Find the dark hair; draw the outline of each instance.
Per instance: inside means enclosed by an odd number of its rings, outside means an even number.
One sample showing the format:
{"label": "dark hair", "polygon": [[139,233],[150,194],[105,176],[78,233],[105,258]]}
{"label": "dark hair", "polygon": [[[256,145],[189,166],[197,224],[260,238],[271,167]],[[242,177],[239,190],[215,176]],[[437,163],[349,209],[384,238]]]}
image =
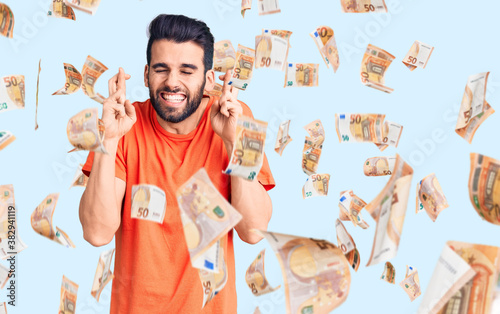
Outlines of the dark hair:
{"label": "dark hair", "polygon": [[149,39],[147,49],[147,64],[150,65],[151,57],[151,51],[154,41],[164,39],[173,41],[176,43],[181,43],[193,41],[204,49],[204,54],[203,61],[205,69],[205,74],[213,65],[214,43],[214,38],[210,31],[210,28],[202,21],[181,15],[159,14],[150,24],[148,30]]}

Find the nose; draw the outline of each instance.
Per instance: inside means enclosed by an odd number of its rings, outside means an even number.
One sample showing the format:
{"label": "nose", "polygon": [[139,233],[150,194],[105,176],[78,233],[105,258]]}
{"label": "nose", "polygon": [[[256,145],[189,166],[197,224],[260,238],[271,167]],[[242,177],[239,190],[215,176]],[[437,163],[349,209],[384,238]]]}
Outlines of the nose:
{"label": "nose", "polygon": [[180,83],[179,76],[177,73],[173,73],[176,71],[171,71],[164,81],[164,86],[171,91],[177,91],[179,88],[180,90]]}

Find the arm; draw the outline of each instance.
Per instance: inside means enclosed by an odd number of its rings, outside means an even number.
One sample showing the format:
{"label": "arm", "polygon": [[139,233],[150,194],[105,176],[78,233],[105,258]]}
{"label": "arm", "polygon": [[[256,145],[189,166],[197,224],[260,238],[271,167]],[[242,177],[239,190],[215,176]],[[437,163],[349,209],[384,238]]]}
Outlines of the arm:
{"label": "arm", "polygon": [[115,177],[115,160],[119,141],[132,127],[136,120],[135,108],[125,97],[125,80],[131,77],[120,68],[119,73],[109,80],[109,98],[104,101],[102,119],[105,129],[105,139],[103,143],[106,150],[109,154],[95,152],[92,167],[86,189],[81,198],[79,209],[79,216],[82,226],[84,239],[94,246],[100,246],[108,244],[112,239],[121,222],[121,210],[127,184],[121,179]]}
{"label": "arm", "polygon": [[[232,206],[239,211],[243,218],[235,228],[241,240],[250,244],[256,244],[263,238],[256,233],[249,231],[252,229],[266,230],[272,214],[272,202],[265,188],[260,184],[258,180],[249,181],[239,177],[233,176],[231,178],[231,200]],[[225,146],[228,151],[228,156],[230,156],[232,152],[232,144],[227,143]]]}
{"label": "arm", "polygon": [[[234,208],[239,211],[243,218],[235,228],[240,238],[245,242],[252,244],[259,242],[262,238],[255,233],[250,231],[252,229],[266,230],[272,214],[272,206],[271,199],[262,185],[257,180],[249,181],[232,175],[231,180],[231,201]],[[231,156],[236,137],[236,130],[237,118],[243,112],[241,105],[237,100],[238,90],[228,84],[231,76],[231,70],[228,70],[224,76],[218,77],[224,80],[224,84],[220,100],[212,105],[211,112],[211,118],[212,128],[223,140],[228,156]]]}
{"label": "arm", "polygon": [[106,155],[101,153],[95,153],[92,168],[87,185],[80,202],[79,215],[83,230],[83,236],[85,240],[94,246],[100,246],[108,244],[112,239],[121,222],[121,210],[126,188],[126,183],[121,179],[115,177],[115,160],[117,144],[113,143],[106,143],[105,146],[110,155]]}

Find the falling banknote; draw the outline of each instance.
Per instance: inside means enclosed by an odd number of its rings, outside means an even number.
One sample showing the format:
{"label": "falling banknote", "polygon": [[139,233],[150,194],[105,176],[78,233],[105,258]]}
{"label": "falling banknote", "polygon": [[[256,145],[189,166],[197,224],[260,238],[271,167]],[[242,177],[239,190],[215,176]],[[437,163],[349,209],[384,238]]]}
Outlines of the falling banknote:
{"label": "falling banknote", "polygon": [[8,38],[13,38],[14,22],[14,16],[12,10],[6,4],[0,3],[0,34]]}
{"label": "falling banknote", "polygon": [[302,166],[303,172],[310,176],[316,173],[318,165],[322,150],[322,145],[317,145],[315,139],[308,137],[306,137],[303,150]]}
{"label": "falling banknote", "polygon": [[214,44],[214,55],[213,57],[214,71],[226,73],[228,69],[229,70],[234,68],[236,57],[236,53],[230,41],[228,40],[222,40]]}
{"label": "falling banknote", "polygon": [[384,50],[370,44],[369,44],[362,60],[361,68],[360,73],[362,83],[367,86],[383,91],[387,93],[391,93],[395,90],[386,86],[385,85],[385,73],[390,65],[395,58],[393,55]]}
{"label": "falling banknote", "polygon": [[[490,311],[500,268],[500,251],[499,247],[453,241],[448,241],[445,246],[438,260],[432,276],[429,282],[424,296],[417,313],[422,314],[433,314],[462,313],[466,314],[495,313]],[[455,311],[461,304],[467,305],[459,312]]]}
{"label": "falling banknote", "polygon": [[23,75],[10,75],[12,76],[1,77],[2,81],[0,83],[0,113],[12,110],[25,108],[25,84]]}
{"label": "falling banknote", "polygon": [[314,31],[310,33],[310,35],[313,39],[314,40],[321,55],[327,67],[331,67],[330,66],[331,61],[328,58],[326,54],[324,54],[323,49],[327,43],[331,38],[334,38],[334,33],[333,29],[327,26],[319,26],[319,27],[314,30]]}
{"label": "falling banknote", "polygon": [[41,66],[41,58],[39,61],[38,69],[37,82],[36,99],[36,105],[35,122],[35,130],[37,130],[39,126],[38,127],[37,119],[38,107],[38,103],[39,85],[40,78]]}
{"label": "falling banknote", "polygon": [[387,12],[387,7],[384,0],[341,0],[341,7],[343,13],[369,13],[373,12],[378,13],[383,12]]}
{"label": "falling banknote", "polygon": [[325,132],[324,128],[320,119],[317,119],[304,126],[304,129],[308,132],[310,137],[312,138],[313,144],[314,146],[318,146],[322,145],[325,139]]}
{"label": "falling banknote", "polygon": [[[0,258],[4,260],[11,256],[16,254],[27,248],[27,245],[21,240],[17,223],[17,208],[15,204],[14,189],[12,183],[7,185],[0,185]],[[8,238],[13,235],[15,235],[14,240],[14,247],[12,244],[12,239]]]}
{"label": "falling banknote", "polygon": [[366,229],[370,226],[361,218],[360,212],[367,204],[360,198],[354,194],[352,190],[340,192],[339,209],[339,219],[343,221],[351,221],[355,226],[359,226],[363,229]]}
{"label": "falling banknote", "polygon": [[[9,281],[10,276],[9,275],[10,273],[8,268],[2,264],[0,264],[0,289],[3,289],[8,281]],[[0,312],[1,314],[1,310]]]}
{"label": "falling banknote", "polygon": [[242,17],[244,17],[246,10],[250,10],[252,5],[252,0],[242,0],[241,7],[241,11]]}
{"label": "falling banknote", "polygon": [[89,55],[86,60],[81,74],[73,65],[64,62],[64,67],[66,79],[66,83],[64,87],[53,93],[52,95],[67,95],[77,92],[81,87],[85,95],[102,104],[105,99],[105,97],[95,92],[94,87],[97,80],[108,68],[94,58]]}
{"label": "falling banknote", "polygon": [[222,90],[223,86],[221,84],[215,83],[213,89],[208,91],[207,90],[203,91],[206,92],[204,93],[210,96],[221,97],[222,93]]}
{"label": "falling banknote", "polygon": [[233,86],[241,90],[246,90],[251,80],[255,61],[255,50],[246,47],[238,44],[238,48],[236,52],[236,63],[233,69],[231,78],[228,84]]}
{"label": "falling banknote", "polygon": [[112,260],[115,250],[114,248],[100,253],[98,264],[94,278],[91,291],[91,295],[99,302],[100,295],[103,290],[108,283],[114,278],[114,276],[110,269]]}
{"label": "falling banknote", "polygon": [[285,71],[285,83],[284,87],[307,87],[318,86],[318,76],[319,64],[301,63],[289,63]]}
{"label": "falling banknote", "polygon": [[65,3],[70,6],[74,8],[82,11],[89,14],[94,15],[96,12],[101,1],[102,0],[64,0]]}
{"label": "falling banknote", "polygon": [[132,185],[132,192],[131,218],[151,221],[162,224],[165,215],[166,207],[166,195],[164,191],[155,185],[142,184],[140,185]]}
{"label": "falling banknote", "polygon": [[264,29],[261,35],[255,37],[255,43],[256,59],[255,68],[268,68],[275,69],[280,71],[284,71],[287,61],[288,53],[290,44],[289,41],[292,32],[289,31]]}
{"label": "falling banknote", "polygon": [[72,8],[66,4],[66,3],[61,0],[53,0],[49,8],[48,15],[49,16],[60,18],[64,18],[72,20],[76,20],[76,16]]}
{"label": "falling banknote", "polygon": [[357,271],[359,267],[360,263],[360,256],[359,252],[356,247],[356,245],[352,237],[347,230],[341,221],[337,219],[335,224],[338,244],[338,248],[339,247],[354,270]]}
{"label": "falling banknote", "polygon": [[63,275],[61,290],[59,310],[58,314],[71,314],[75,313],[78,287],[78,284],[73,282]]}
{"label": "falling banknote", "polygon": [[380,176],[391,175],[393,171],[397,158],[395,157],[373,157],[367,159],[364,164],[363,169],[365,176]]}
{"label": "falling banknote", "polygon": [[441,211],[448,207],[449,207],[448,203],[440,185],[434,173],[432,173],[424,178],[417,184],[416,201],[416,212],[419,213],[425,209],[430,218],[434,221],[436,220]]}
{"label": "falling banknote", "polygon": [[488,81],[489,72],[484,72],[469,77],[467,83],[463,97],[457,122],[455,129],[456,133],[466,140],[469,144],[471,143],[475,133],[479,127],[489,116],[495,112],[494,110],[485,99],[486,95],[487,79]]}
{"label": "falling banknote", "polygon": [[70,189],[73,187],[77,186],[86,187],[89,179],[89,177],[85,175],[82,171],[83,167],[83,164],[79,164],[71,185],[70,184]]}
{"label": "falling banknote", "polygon": [[395,269],[393,265],[389,262],[386,262],[385,265],[384,270],[380,279],[392,284],[395,284]]}
{"label": "falling banknote", "polygon": [[412,71],[418,67],[425,68],[430,57],[435,47],[430,46],[419,41],[415,41],[410,50],[405,57],[402,62]]}
{"label": "falling banknote", "polygon": [[[281,12],[279,5],[279,1],[277,0],[258,0],[258,11],[259,15],[263,15],[279,13]],[[244,18],[245,11],[251,9],[252,4],[252,0],[242,0],[241,9],[241,13]]]}
{"label": "falling banknote", "polygon": [[500,161],[477,153],[470,153],[471,165],[469,180],[469,196],[474,208],[483,219],[495,225],[500,225]]}
{"label": "falling banknote", "polygon": [[[281,156],[285,148],[292,140],[292,139],[289,134],[289,129],[291,120],[289,120],[282,122],[279,126],[279,128],[278,133],[275,145],[275,151]],[[1,145],[0,148],[1,150]]]}
{"label": "falling banknote", "polygon": [[263,249],[249,267],[246,272],[245,279],[247,284],[255,296],[259,296],[265,294],[275,291],[282,286],[277,286],[276,288],[272,288],[266,278],[265,273],[264,265],[265,255],[265,249]]}
{"label": "falling banknote", "polygon": [[75,246],[67,234],[63,231],[57,227],[54,229],[53,221],[53,216],[56,205],[59,197],[59,193],[54,193],[48,195],[33,212],[31,216],[31,224],[35,232],[68,248],[70,247],[74,248]]}
{"label": "falling banknote", "polygon": [[80,150],[86,150],[108,154],[103,145],[105,131],[103,122],[98,117],[98,108],[90,108],[82,111],[70,119],[67,125],[67,135],[70,142],[75,148],[69,152]]}
{"label": "falling banknote", "polygon": [[184,233],[192,264],[199,258],[202,258],[204,253],[238,223],[243,218],[218,191],[212,183],[205,169],[201,167],[188,181],[178,188],[176,194],[182,220]]}
{"label": "falling banknote", "polygon": [[396,256],[403,227],[411,184],[411,180],[413,176],[413,169],[397,154],[397,158],[393,173],[386,185],[377,197],[365,207],[372,217],[377,223],[372,251],[367,266],[374,265],[388,260]]}
{"label": "falling banknote", "polygon": [[339,140],[340,143],[349,142],[373,142],[382,151],[386,149],[389,145],[392,146],[397,147],[402,133],[403,127],[402,125],[389,121],[384,122],[385,116],[384,114],[363,114],[344,113],[335,115],[336,124],[336,128]]}
{"label": "falling banknote", "polygon": [[345,301],[349,292],[351,280],[349,265],[341,250],[328,241],[263,231],[256,232],[266,238],[276,254],[281,266],[285,289],[287,313],[329,313]]}
{"label": "falling banknote", "polygon": [[417,297],[421,295],[420,283],[419,281],[418,272],[414,267],[407,265],[407,268],[405,278],[400,282],[400,286],[402,287],[409,297],[411,301],[414,301]]}
{"label": "falling banknote", "polygon": [[330,174],[312,174],[307,178],[305,183],[302,189],[302,194],[304,199],[320,196],[327,196],[328,192],[328,187],[330,178]]}
{"label": "falling banknote", "polygon": [[252,119],[252,118],[244,116],[239,116],[237,121],[236,130],[236,141],[234,145],[233,150],[229,159],[229,163],[224,173],[235,176],[241,177],[247,180],[253,181],[257,176],[261,169],[264,158],[264,145],[266,136],[267,122]]}
{"label": "falling banknote", "polygon": [[17,138],[9,131],[0,131],[0,151],[2,150],[14,141]]}
{"label": "falling banknote", "polygon": [[204,308],[208,302],[212,300],[224,287],[227,283],[228,275],[227,267],[224,256],[224,252],[222,249],[220,254],[221,262],[221,268],[219,272],[210,272],[204,269],[200,269],[198,270],[202,288],[203,290],[203,301],[202,308]]}

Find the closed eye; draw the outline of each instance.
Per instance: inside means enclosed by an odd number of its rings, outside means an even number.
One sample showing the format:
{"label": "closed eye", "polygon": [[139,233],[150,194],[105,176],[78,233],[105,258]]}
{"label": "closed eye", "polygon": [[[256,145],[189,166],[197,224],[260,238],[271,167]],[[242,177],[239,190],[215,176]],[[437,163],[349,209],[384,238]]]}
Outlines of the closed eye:
{"label": "closed eye", "polygon": [[181,73],[189,75],[194,74],[191,72],[181,71]]}

